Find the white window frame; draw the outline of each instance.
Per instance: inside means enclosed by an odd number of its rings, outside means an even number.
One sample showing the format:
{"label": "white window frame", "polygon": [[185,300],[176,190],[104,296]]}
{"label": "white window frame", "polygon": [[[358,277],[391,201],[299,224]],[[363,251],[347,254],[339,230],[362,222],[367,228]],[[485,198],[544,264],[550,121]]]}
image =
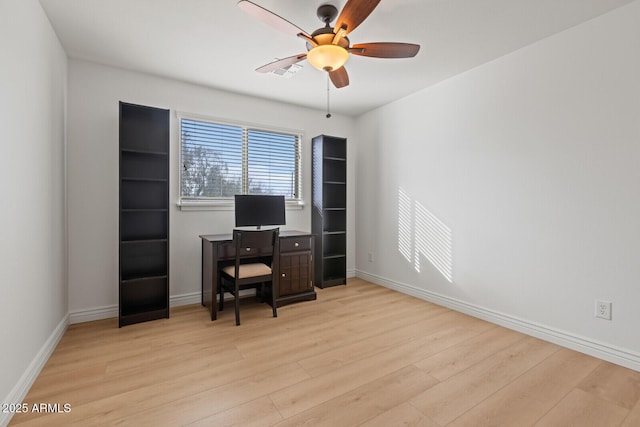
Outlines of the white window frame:
{"label": "white window frame", "polygon": [[[176,112],[178,123],[178,199],[177,206],[182,210],[234,210],[234,202],[233,198],[200,198],[182,197],[182,120],[184,119],[205,122],[215,124],[239,127],[243,128],[245,134],[249,129],[254,130],[294,135],[298,137],[297,168],[297,191],[298,197],[295,199],[286,199],[286,209],[302,209],[304,205],[304,201],[302,191],[303,187],[302,176],[302,157],[304,134],[302,130],[296,130],[280,128],[244,122],[233,121],[195,114],[180,112]],[[247,141],[245,140],[242,147],[243,153],[243,170],[248,167],[246,152],[247,148]],[[243,192],[246,192],[246,183],[244,179],[247,175],[243,172]]]}

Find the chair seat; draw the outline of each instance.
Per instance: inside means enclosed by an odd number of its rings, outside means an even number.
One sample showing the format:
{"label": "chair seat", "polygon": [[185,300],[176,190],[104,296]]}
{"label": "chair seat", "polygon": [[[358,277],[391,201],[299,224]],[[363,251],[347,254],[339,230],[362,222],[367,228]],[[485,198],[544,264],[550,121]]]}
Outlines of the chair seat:
{"label": "chair seat", "polygon": [[[250,264],[244,264],[240,265],[239,270],[239,279],[250,278],[248,277],[266,276],[272,274],[272,269],[264,263],[252,263]],[[223,268],[222,271],[229,276],[235,278],[235,266],[231,265]]]}

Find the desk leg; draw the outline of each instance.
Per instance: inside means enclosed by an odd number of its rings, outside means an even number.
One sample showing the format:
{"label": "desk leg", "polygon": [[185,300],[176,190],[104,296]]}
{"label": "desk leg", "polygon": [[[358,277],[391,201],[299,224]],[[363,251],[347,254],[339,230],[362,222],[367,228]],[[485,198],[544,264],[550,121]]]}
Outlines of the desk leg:
{"label": "desk leg", "polygon": [[205,241],[201,239],[201,305],[206,306],[205,301],[205,279],[207,274],[205,270]]}
{"label": "desk leg", "polygon": [[215,320],[217,312],[216,309],[216,296],[217,288],[214,275],[215,271],[214,267],[214,248],[212,243],[202,239],[202,286],[201,284],[202,294],[201,298],[202,304],[208,308],[211,314],[211,320]]}
{"label": "desk leg", "polygon": [[211,287],[211,319],[212,321],[217,319],[217,312],[218,308],[217,299],[218,288],[219,262],[217,254],[218,254],[218,246],[213,244],[211,246],[211,255],[208,259],[210,260],[211,264],[211,279],[210,283]]}

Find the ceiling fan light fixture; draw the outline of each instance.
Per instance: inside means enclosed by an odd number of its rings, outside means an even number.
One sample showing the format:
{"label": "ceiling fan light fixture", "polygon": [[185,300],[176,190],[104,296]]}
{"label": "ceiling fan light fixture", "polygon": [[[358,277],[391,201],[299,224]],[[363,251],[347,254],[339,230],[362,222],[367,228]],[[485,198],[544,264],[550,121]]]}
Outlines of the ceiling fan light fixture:
{"label": "ceiling fan light fixture", "polygon": [[[349,76],[344,66],[352,54],[366,57],[383,58],[408,58],[413,57],[418,53],[420,46],[416,44],[391,42],[382,42],[358,44],[352,46],[347,36],[367,18],[382,0],[347,0],[339,14],[335,6],[329,3],[321,5],[317,10],[317,14],[325,26],[317,29],[310,34],[278,15],[249,0],[239,0],[238,5],[241,9],[265,23],[283,32],[306,40],[306,48],[307,52],[274,61],[256,69],[257,72],[266,73],[281,69],[306,59],[316,69],[328,72],[328,80],[337,88],[342,88],[349,85]],[[330,26],[337,16],[337,21],[335,27]]]}
{"label": "ceiling fan light fixture", "polygon": [[332,71],[339,69],[346,63],[349,58],[349,53],[344,47],[331,44],[326,44],[317,46],[308,51],[306,58],[312,66],[319,70]]}

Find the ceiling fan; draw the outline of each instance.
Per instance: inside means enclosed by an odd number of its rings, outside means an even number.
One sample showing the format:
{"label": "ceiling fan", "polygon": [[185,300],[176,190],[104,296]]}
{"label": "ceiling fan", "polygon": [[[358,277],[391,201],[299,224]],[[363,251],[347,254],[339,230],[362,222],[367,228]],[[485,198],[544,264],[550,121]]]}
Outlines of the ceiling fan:
{"label": "ceiling fan", "polygon": [[[306,59],[317,69],[327,71],[332,82],[337,89],[349,85],[349,77],[344,65],[352,54],[362,56],[380,58],[405,58],[414,57],[420,49],[420,45],[407,43],[384,42],[357,44],[351,46],[347,35],[362,23],[379,4],[380,0],[348,0],[344,7],[339,15],[336,7],[330,4],[325,4],[318,7],[317,14],[325,26],[316,30],[310,34],[278,15],[248,0],[240,0],[237,5],[240,9],[269,25],[283,32],[305,39],[307,52],[274,61],[256,69],[257,72],[266,73],[290,66]],[[331,27],[330,23],[338,16],[335,27]]]}

